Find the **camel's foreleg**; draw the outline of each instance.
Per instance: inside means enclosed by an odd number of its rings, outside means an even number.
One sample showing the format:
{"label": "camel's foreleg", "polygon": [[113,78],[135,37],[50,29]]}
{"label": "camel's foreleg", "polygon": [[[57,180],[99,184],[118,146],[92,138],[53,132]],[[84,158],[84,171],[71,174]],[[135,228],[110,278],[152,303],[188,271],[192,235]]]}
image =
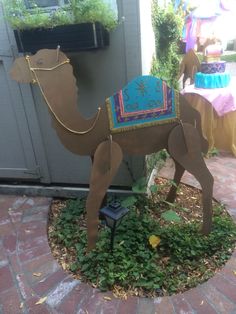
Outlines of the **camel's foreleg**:
{"label": "camel's foreleg", "polygon": [[[103,199],[101,203],[101,207],[102,207],[106,206],[107,202],[107,194],[105,194]],[[90,156],[92,164],[93,166],[94,157],[95,156]]]}
{"label": "camel's foreleg", "polygon": [[86,201],[87,223],[88,251],[89,251],[95,247],[96,242],[98,234],[98,213],[103,199],[109,186],[121,163],[123,156],[122,150],[119,145],[115,142],[109,140],[102,142],[97,148],[93,160],[91,176],[90,181],[90,190]]}
{"label": "camel's foreleg", "polygon": [[183,80],[183,88],[185,88],[186,80],[187,82],[188,77],[186,73],[184,73]]}
{"label": "camel's foreleg", "polygon": [[[201,186],[202,190],[203,218],[202,234],[207,234],[211,231],[212,221],[212,205],[213,183],[213,178],[206,165],[201,152],[201,143],[199,135],[197,130],[191,125],[186,123],[182,125],[184,126],[179,125],[172,130],[169,137],[168,141],[168,145],[169,151],[174,160],[178,162],[182,167],[188,171],[197,179]],[[188,136],[187,141],[185,137],[185,136]]]}
{"label": "camel's foreleg", "polygon": [[173,180],[174,182],[171,187],[166,199],[167,202],[173,203],[175,201],[177,189],[181,180],[182,177],[185,170],[176,160],[174,160],[175,164],[175,172]]}

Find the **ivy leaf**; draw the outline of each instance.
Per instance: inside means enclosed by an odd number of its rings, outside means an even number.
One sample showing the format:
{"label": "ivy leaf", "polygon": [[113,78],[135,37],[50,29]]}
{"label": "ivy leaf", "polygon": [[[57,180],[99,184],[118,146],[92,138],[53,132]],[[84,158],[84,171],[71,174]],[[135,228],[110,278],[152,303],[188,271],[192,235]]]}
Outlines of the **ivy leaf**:
{"label": "ivy leaf", "polygon": [[161,217],[165,220],[167,221],[180,222],[181,220],[180,216],[174,211],[173,210],[169,210],[161,214]]}
{"label": "ivy leaf", "polygon": [[139,179],[134,183],[134,185],[132,187],[132,191],[136,193],[146,193],[147,187],[146,179],[147,178],[143,177]]}
{"label": "ivy leaf", "polygon": [[78,270],[78,264],[77,263],[73,263],[70,267],[70,269],[72,272],[76,272],[74,271]]}
{"label": "ivy leaf", "polygon": [[154,184],[149,187],[151,188],[149,188],[151,193],[156,193],[158,190],[158,186],[155,184]]}
{"label": "ivy leaf", "polygon": [[171,185],[175,186],[174,187],[178,188],[178,186],[175,182],[174,180],[170,180]]}
{"label": "ivy leaf", "polygon": [[128,207],[133,205],[137,202],[137,198],[134,196],[129,196],[127,197],[123,200],[121,202],[121,206],[124,207]]}

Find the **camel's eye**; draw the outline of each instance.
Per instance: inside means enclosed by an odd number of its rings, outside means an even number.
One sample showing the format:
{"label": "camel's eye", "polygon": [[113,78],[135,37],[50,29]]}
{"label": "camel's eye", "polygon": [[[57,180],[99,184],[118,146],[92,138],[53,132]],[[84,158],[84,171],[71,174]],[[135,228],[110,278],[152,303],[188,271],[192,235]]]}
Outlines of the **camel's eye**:
{"label": "camel's eye", "polygon": [[41,65],[43,64],[43,59],[38,59],[36,62],[36,64],[40,66]]}

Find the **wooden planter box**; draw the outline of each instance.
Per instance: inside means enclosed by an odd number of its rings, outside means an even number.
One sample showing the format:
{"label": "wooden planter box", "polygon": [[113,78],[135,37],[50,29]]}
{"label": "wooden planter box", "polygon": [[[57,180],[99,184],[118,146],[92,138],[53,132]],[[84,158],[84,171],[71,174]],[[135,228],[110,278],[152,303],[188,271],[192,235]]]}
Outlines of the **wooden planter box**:
{"label": "wooden planter box", "polygon": [[108,31],[104,28],[102,24],[97,22],[95,23],[85,23],[70,25],[63,25],[48,29],[41,28],[22,30],[14,30],[14,33],[19,53],[20,52],[29,52],[34,53],[41,49],[45,48],[50,49],[56,49],[59,44],[60,48],[63,52],[73,52],[87,50],[99,49],[104,48],[109,45],[109,35]]}

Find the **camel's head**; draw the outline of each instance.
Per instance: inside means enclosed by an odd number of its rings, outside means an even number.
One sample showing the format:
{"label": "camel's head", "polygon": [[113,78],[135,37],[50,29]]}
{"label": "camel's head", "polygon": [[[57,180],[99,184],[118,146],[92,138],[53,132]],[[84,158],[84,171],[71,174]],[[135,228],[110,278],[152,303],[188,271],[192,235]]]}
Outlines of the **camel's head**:
{"label": "camel's head", "polygon": [[34,76],[31,70],[32,68],[35,69],[43,68],[48,69],[54,68],[54,67],[63,62],[66,62],[68,59],[65,54],[60,51],[57,49],[43,49],[38,51],[35,55],[29,56],[20,57],[15,60],[11,69],[10,74],[10,75],[12,79],[22,83],[33,83],[34,81]]}

